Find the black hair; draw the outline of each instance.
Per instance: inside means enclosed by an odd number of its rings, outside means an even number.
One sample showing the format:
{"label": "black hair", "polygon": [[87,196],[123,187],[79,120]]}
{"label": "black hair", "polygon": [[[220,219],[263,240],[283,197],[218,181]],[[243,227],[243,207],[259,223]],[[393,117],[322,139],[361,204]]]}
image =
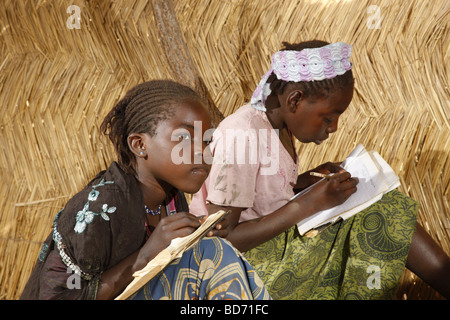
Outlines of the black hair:
{"label": "black hair", "polygon": [[101,132],[108,136],[113,144],[118,156],[118,162],[124,171],[132,175],[136,175],[136,158],[128,146],[128,136],[132,133],[147,133],[151,136],[155,135],[158,124],[163,121],[174,115],[176,110],[172,107],[176,103],[189,100],[200,101],[204,106],[204,100],[193,90],[186,86],[170,80],[154,80],[142,83],[129,90],[126,94],[114,107],[108,114],[103,121],[100,127]]}
{"label": "black hair", "polygon": [[[349,86],[354,84],[354,80],[352,70],[350,70],[331,79],[326,79],[319,81],[312,81],[290,82],[279,80],[273,72],[266,82],[271,83],[270,88],[273,94],[278,95],[282,94],[289,83],[295,83],[298,89],[302,91],[306,98],[321,98],[326,97],[338,90],[346,88]],[[280,51],[291,50],[300,51],[309,48],[318,48],[330,44],[329,42],[318,40],[312,40],[295,44],[291,44],[287,42],[283,42],[283,47]]]}

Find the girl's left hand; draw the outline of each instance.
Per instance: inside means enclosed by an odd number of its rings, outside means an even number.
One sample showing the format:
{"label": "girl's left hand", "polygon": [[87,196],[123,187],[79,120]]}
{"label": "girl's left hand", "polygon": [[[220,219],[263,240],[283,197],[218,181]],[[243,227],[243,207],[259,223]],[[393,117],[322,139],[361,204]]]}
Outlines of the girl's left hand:
{"label": "girl's left hand", "polygon": [[[211,237],[215,236],[218,237],[226,237],[228,234],[228,230],[229,222],[225,216],[225,219],[216,224],[216,226],[206,234],[207,237]],[[208,216],[200,216],[199,219],[200,219],[200,223],[203,224]]]}
{"label": "girl's left hand", "polygon": [[310,172],[316,172],[325,174],[336,173],[342,170],[342,167],[340,167],[341,162],[327,162],[311,170],[307,171],[300,175],[298,177],[296,185],[294,187],[294,191],[298,192],[299,191],[306,188],[315,183],[319,181],[321,178],[310,175]]}
{"label": "girl's left hand", "polygon": [[225,217],[225,219],[218,223],[215,227],[215,228],[208,232],[209,233],[205,236],[211,237],[213,236],[226,238],[228,235],[230,230],[229,229],[230,224],[229,221],[228,217]]}
{"label": "girl's left hand", "polygon": [[212,236],[218,237],[227,238],[239,222],[240,217],[241,213],[245,208],[225,207],[217,205],[211,203],[207,205],[209,214],[215,213],[220,210],[230,211],[232,212],[228,215],[220,222],[215,226],[215,228],[208,232],[207,236],[211,237]]}
{"label": "girl's left hand", "polygon": [[[321,165],[316,168],[309,171],[308,170],[308,175],[310,171],[322,173],[324,174],[337,173],[343,169],[340,165],[343,162],[328,162]],[[318,178],[316,177],[315,177],[316,179]]]}

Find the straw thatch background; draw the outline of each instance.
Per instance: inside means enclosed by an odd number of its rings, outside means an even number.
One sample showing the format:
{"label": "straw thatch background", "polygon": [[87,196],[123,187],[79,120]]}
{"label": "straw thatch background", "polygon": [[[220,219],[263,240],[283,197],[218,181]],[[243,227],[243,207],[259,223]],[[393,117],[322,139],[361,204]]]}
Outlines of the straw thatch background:
{"label": "straw thatch background", "polygon": [[[281,47],[281,41],[295,42],[317,38],[332,42],[343,41],[353,44],[353,58],[356,89],[353,102],[341,121],[338,133],[321,146],[298,146],[303,170],[329,160],[341,160],[358,142],[379,152],[402,178],[402,189],[421,203],[419,220],[446,252],[450,254],[450,169],[449,28],[450,2],[445,0],[422,1],[396,0],[345,1],[307,0],[174,0],[174,10],[185,46],[192,62],[191,69],[198,72],[214,103],[224,115],[228,115],[245,102],[268,67],[270,55]],[[178,78],[167,61],[171,53],[164,39],[173,40],[170,35],[158,34],[151,1],[3,0],[0,6],[0,213],[0,299],[16,299],[20,295],[57,211],[98,171],[107,167],[114,158],[113,149],[98,132],[98,127],[107,112],[128,89],[140,82],[155,78]],[[436,293],[409,271],[405,271],[398,297],[412,299],[441,299]],[[68,29],[66,22],[75,12],[66,10],[71,4],[80,7],[80,29]],[[370,5],[378,5],[381,21],[377,29],[377,13],[368,9]]]}

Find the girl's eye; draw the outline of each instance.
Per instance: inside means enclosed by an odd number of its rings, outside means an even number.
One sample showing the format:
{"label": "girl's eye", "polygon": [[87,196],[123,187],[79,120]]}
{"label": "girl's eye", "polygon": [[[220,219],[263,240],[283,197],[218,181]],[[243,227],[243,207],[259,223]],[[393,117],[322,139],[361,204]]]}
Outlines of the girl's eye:
{"label": "girl's eye", "polygon": [[179,134],[178,136],[178,140],[179,142],[187,140],[190,140],[191,138],[189,133],[184,133],[186,134]]}
{"label": "girl's eye", "polygon": [[211,144],[213,140],[213,136],[212,131],[208,130],[210,131],[205,132],[203,135],[203,143],[207,146]]}
{"label": "girl's eye", "polygon": [[333,121],[327,118],[324,118],[324,122],[328,124],[329,124]]}

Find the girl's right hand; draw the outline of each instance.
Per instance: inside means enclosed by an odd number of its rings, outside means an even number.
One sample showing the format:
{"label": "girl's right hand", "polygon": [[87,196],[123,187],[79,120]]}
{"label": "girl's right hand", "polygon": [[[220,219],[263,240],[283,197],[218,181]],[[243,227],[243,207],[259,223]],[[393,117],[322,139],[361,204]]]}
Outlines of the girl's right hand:
{"label": "girl's right hand", "polygon": [[341,204],[347,200],[357,190],[358,178],[352,178],[349,172],[342,170],[341,171],[326,179],[316,184],[305,196],[309,197],[309,200],[313,203],[316,210],[314,213],[319,211],[328,209]]}
{"label": "girl's right hand", "polygon": [[138,269],[143,267],[160,252],[168,247],[173,239],[186,236],[193,232],[201,225],[200,218],[185,212],[179,212],[173,215],[162,218],[143,247],[139,250],[139,254],[136,261],[137,267]]}

